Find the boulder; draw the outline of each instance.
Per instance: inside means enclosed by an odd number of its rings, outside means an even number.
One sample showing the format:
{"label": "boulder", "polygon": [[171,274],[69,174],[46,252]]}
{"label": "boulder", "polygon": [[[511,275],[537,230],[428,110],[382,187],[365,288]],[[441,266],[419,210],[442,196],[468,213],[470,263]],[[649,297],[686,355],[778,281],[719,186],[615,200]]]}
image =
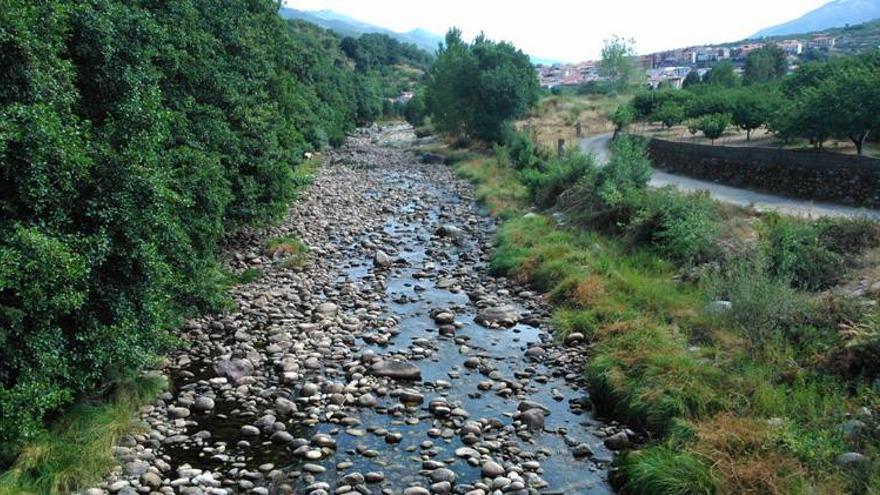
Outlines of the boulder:
{"label": "boulder", "polygon": [[508,327],[513,327],[518,323],[519,317],[519,313],[515,307],[508,305],[502,305],[483,309],[476,315],[475,322],[478,324],[487,327],[493,327],[497,326]]}
{"label": "boulder", "polygon": [[245,377],[253,375],[254,371],[254,365],[248,359],[224,359],[214,363],[213,367],[214,371],[218,376],[226,378],[234,383],[236,383]]}
{"label": "boulder", "polygon": [[369,369],[369,373],[374,376],[383,377],[387,377],[396,380],[411,380],[413,381],[421,379],[421,370],[413,364],[407,361],[380,360],[373,364]]}

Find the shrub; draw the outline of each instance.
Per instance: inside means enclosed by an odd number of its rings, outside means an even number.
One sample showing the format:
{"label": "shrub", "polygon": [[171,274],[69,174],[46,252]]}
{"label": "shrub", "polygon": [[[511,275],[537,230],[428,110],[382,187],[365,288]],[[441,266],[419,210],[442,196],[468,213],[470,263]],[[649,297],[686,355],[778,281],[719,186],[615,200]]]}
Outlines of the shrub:
{"label": "shrub", "polygon": [[787,280],[774,276],[768,268],[766,259],[759,253],[753,253],[747,256],[732,259],[724,268],[708,276],[705,281],[706,290],[711,299],[731,301],[731,309],[724,314],[724,318],[735,323],[754,351],[760,351],[779,340],[787,329],[795,327],[799,321],[809,317],[812,310],[808,299],[790,286]]}
{"label": "shrub", "polygon": [[880,243],[880,224],[873,220],[866,218],[830,218],[826,217],[815,221],[818,232],[819,243],[834,253],[845,255],[856,255]]}
{"label": "shrub", "polygon": [[651,176],[651,165],[644,146],[634,138],[622,137],[615,140],[611,145],[611,155],[607,164],[600,169],[597,175],[596,189],[602,201],[607,205],[613,207],[623,200],[630,192],[645,190]]}
{"label": "shrub", "polygon": [[592,157],[584,154],[578,150],[570,150],[562,157],[549,161],[543,169],[524,169],[521,173],[522,180],[528,189],[532,200],[539,206],[545,208],[555,205],[560,194],[583,177],[595,173],[595,164]]}
{"label": "shrub", "polygon": [[[820,240],[820,229],[816,223],[780,217],[772,221],[765,237],[765,248],[768,257],[769,269],[774,276],[791,281],[794,286],[809,290],[815,290],[827,288],[835,284],[845,272],[845,261],[842,255],[828,249]],[[828,239],[828,234],[833,234],[837,229],[829,226],[824,237]]]}
{"label": "shrub", "polygon": [[404,115],[407,122],[417,128],[423,126],[427,117],[427,108],[424,93],[420,92],[415,95],[406,105],[404,111]]}
{"label": "shrub", "polygon": [[633,109],[631,105],[619,105],[610,118],[615,126],[615,133],[619,133],[627,131],[632,124],[635,117]]}
{"label": "shrub", "polygon": [[519,131],[511,131],[506,133],[504,141],[509,155],[510,162],[516,169],[531,168],[538,168],[547,157],[541,157],[539,148],[526,133]]}
{"label": "shrub", "polygon": [[640,196],[637,213],[628,226],[628,233],[637,245],[650,245],[655,247],[664,255],[679,264],[693,264],[709,258],[721,229],[720,215],[717,206],[707,194],[683,194],[670,188],[665,188],[660,190],[646,192]]}

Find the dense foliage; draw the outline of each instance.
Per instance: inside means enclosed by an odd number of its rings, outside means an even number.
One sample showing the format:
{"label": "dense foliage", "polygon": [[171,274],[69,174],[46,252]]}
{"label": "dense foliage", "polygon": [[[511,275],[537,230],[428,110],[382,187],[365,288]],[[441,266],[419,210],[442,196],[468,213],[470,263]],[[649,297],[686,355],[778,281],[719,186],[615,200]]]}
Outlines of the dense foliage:
{"label": "dense foliage", "polygon": [[445,133],[497,142],[503,137],[505,126],[510,120],[520,117],[537,101],[539,94],[539,81],[528,56],[508,42],[496,43],[480,35],[470,44],[463,42],[459,30],[452,30],[447,34],[445,45],[438,51],[437,58],[428,75],[425,101],[427,111],[437,129]]}
{"label": "dense foliage", "polygon": [[747,56],[743,75],[743,83],[747,85],[764,83],[784,77],[788,70],[788,63],[787,56],[782,48],[774,44],[768,44],[753,51]]}
{"label": "dense foliage", "polygon": [[422,80],[433,59],[432,55],[412,44],[403,43],[385,34],[369,33],[356,38],[350,37],[344,38],[341,43],[342,50],[355,64],[357,76],[358,119],[360,123],[370,122],[380,117],[399,117],[404,113],[406,104],[398,98],[405,91],[415,91],[420,94]]}
{"label": "dense foliage", "polygon": [[175,2],[102,0],[40,2],[9,0],[0,13],[0,286],[0,460],[7,461],[22,441],[40,432],[44,417],[82,395],[100,393],[104,384],[148,363],[170,341],[166,330],[187,313],[222,306],[225,279],[214,257],[223,232],[251,223],[265,223],[281,216],[295,188],[294,169],[305,151],[339,143],[355,122],[360,82],[335,36],[304,23],[287,24],[278,17],[276,2],[268,0],[180,0]]}

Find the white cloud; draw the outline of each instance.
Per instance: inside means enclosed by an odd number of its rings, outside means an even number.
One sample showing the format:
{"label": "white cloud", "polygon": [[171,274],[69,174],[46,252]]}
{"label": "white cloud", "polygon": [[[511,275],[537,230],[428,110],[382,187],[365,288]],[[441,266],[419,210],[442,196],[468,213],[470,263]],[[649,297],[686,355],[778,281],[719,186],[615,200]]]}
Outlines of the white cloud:
{"label": "white cloud", "polygon": [[468,38],[483,30],[492,39],[510,41],[535,56],[572,61],[597,58],[604,39],[614,34],[636,39],[639,52],[644,53],[698,44],[737,41],[765,27],[793,19],[825,3],[828,0],[742,0],[721,2],[708,0],[607,0],[522,2],[487,0],[375,0],[363,1],[341,0],[285,0],[286,5],[303,10],[328,9],[351,16],[359,20],[400,31],[422,28],[442,34],[451,26],[458,26]]}

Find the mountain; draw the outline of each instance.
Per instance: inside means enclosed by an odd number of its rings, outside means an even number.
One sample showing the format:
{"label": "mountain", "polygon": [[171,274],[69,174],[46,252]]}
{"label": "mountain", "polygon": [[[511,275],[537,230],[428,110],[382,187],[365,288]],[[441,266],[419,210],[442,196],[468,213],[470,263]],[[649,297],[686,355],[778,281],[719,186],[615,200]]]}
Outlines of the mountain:
{"label": "mountain", "polygon": [[859,24],[880,18],[880,0],[834,0],[794,20],[759,31],[751,38],[760,38],[805,33],[833,28]]}
{"label": "mountain", "polygon": [[423,29],[417,29],[407,32],[401,33],[360,21],[345,15],[329,10],[305,11],[287,7],[281,7],[280,12],[281,17],[285,19],[300,19],[333,31],[343,36],[358,37],[363,34],[370,33],[376,33],[385,34],[399,41],[413,44],[431,53],[436,52],[439,43],[443,42],[443,37]]}
{"label": "mountain", "polygon": [[[363,22],[346,15],[329,10],[307,11],[286,7],[281,7],[280,12],[281,17],[285,19],[300,19],[333,31],[342,36],[358,37],[363,34],[370,33],[376,33],[385,34],[399,41],[413,44],[432,54],[436,52],[438,45],[444,41],[444,36],[420,28],[401,33],[382,27]],[[559,60],[530,56],[532,63],[537,64],[552,65],[559,62]]]}

